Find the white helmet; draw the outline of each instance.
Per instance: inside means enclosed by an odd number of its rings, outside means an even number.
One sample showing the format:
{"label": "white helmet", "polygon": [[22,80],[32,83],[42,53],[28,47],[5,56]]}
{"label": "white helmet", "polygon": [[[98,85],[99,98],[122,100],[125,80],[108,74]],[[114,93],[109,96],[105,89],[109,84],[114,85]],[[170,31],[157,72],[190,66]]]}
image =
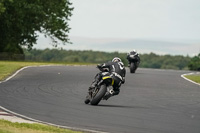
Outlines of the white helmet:
{"label": "white helmet", "polygon": [[118,57],[114,57],[116,58],[113,58],[112,62],[121,62],[121,59]]}

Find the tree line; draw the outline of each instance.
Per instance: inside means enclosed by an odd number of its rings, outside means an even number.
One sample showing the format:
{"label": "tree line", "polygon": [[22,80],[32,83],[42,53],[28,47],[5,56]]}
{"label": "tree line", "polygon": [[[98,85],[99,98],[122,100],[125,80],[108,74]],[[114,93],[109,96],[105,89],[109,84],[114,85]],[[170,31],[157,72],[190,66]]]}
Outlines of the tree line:
{"label": "tree line", "polygon": [[[25,56],[25,60],[28,61],[35,61],[56,62],[75,62],[94,63],[99,64],[113,59],[115,57],[120,57],[125,65],[127,66],[128,64],[128,60],[126,59],[127,53],[111,52],[104,52],[88,50],[82,51],[78,50],[50,49],[38,50],[40,49],[31,49],[33,50],[29,51],[26,49],[24,49]],[[173,56],[171,55],[158,55],[154,53],[150,53],[148,54],[140,54],[141,61],[139,67],[146,68],[168,69],[183,70],[189,69],[192,70],[199,70],[200,68],[200,54],[197,56],[193,57],[178,55]]]}

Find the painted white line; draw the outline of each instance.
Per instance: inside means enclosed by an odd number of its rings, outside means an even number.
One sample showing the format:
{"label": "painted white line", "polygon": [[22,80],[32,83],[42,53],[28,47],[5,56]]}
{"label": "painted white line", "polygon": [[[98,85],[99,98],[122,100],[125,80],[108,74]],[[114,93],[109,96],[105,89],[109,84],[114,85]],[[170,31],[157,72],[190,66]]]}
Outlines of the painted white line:
{"label": "painted white line", "polygon": [[[195,84],[200,85],[200,83],[195,82],[185,77],[185,75],[192,75],[196,73],[188,73],[186,74],[182,74],[181,77],[188,81],[189,81]],[[198,71],[197,74],[199,74]]]}
{"label": "painted white line", "polygon": [[[33,122],[42,123],[40,124],[45,124],[58,127],[68,129],[79,131],[82,131],[94,133],[107,133],[109,132],[104,132],[92,130],[80,128],[72,127],[65,126],[53,124],[51,123],[41,121],[28,117],[25,116],[14,112],[7,109],[1,106],[0,107],[0,108],[1,109],[7,112],[12,114],[13,115],[11,119],[9,116],[9,118],[7,117],[5,118],[2,116],[3,119],[6,119],[14,122],[18,121],[19,122],[24,122],[31,123],[31,121]],[[15,76],[21,71],[27,68],[32,67],[39,67],[54,66],[63,66],[61,65],[42,65],[38,66],[27,66],[22,68],[17,71],[12,75],[6,79],[2,81],[0,81],[0,83],[1,83],[5,82],[9,80]],[[25,120],[19,120],[21,118]],[[2,114],[2,111],[0,110],[1,112]],[[20,118],[18,118],[19,116]],[[15,119],[19,119],[17,120]],[[17,116],[14,116],[15,115]]]}
{"label": "painted white line", "polygon": [[59,125],[54,124],[38,120],[28,117],[25,116],[14,112],[7,109],[1,106],[0,105],[0,109],[5,110],[5,111],[10,113],[23,119],[24,119],[23,122],[27,120],[27,123],[29,119],[30,123],[32,122],[30,121],[35,122],[48,125],[54,126],[62,128],[74,130],[78,131],[82,131],[94,133],[107,133],[109,132],[104,132],[92,130],[80,128],[72,127],[65,126]]}

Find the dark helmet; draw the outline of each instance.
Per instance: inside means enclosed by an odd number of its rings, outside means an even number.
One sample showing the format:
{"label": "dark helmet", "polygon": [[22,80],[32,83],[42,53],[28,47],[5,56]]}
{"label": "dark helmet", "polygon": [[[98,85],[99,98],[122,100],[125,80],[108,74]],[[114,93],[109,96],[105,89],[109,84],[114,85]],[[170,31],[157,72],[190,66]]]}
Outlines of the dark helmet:
{"label": "dark helmet", "polygon": [[112,62],[121,62],[121,59],[118,57],[114,57],[116,58],[113,58]]}

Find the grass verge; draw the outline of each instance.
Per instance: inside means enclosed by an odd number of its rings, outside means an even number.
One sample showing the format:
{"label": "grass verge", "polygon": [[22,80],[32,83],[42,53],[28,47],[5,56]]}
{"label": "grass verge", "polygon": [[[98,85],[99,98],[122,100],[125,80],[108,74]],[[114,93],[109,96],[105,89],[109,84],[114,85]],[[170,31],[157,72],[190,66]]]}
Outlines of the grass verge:
{"label": "grass verge", "polygon": [[41,124],[36,124],[20,123],[16,123],[18,122],[14,123],[6,120],[0,120],[0,133],[82,133],[78,131],[74,131],[66,129],[56,127],[52,126],[49,126]]}
{"label": "grass verge", "polygon": [[47,65],[89,65],[89,63],[58,63],[60,62],[56,63],[42,62],[31,62],[15,61],[0,61],[0,81],[7,78],[7,77],[11,75],[19,69],[26,66],[32,66]]}
{"label": "grass verge", "polygon": [[200,83],[200,74],[197,74],[193,75],[185,75],[185,77],[197,83]]}

